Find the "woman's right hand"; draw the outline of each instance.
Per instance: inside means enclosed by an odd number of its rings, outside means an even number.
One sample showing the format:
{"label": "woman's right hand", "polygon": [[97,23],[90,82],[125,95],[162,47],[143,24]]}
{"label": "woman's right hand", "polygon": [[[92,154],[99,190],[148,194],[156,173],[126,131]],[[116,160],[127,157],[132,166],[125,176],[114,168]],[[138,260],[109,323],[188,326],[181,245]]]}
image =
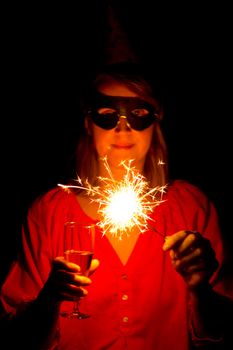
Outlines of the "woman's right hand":
{"label": "woman's right hand", "polygon": [[[88,294],[88,291],[84,287],[91,284],[91,279],[85,276],[80,274],[80,267],[76,264],[69,262],[62,257],[58,257],[53,260],[52,269],[48,278],[44,286],[43,291],[44,296],[46,295],[56,303],[56,302],[60,303],[62,301],[73,301]],[[96,270],[99,265],[99,260],[93,259],[91,264],[90,271],[90,275]]]}

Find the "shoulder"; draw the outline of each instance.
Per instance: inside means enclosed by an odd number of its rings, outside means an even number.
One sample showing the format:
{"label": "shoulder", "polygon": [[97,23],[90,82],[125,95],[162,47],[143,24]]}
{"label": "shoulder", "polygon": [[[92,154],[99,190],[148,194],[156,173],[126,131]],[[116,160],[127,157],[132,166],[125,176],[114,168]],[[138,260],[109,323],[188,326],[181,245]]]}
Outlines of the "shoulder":
{"label": "shoulder", "polygon": [[220,230],[218,214],[214,204],[208,197],[199,187],[184,180],[176,180],[168,186],[165,208],[166,207],[167,211],[172,218],[172,220],[176,220],[176,222],[182,222],[185,229],[194,230],[204,234],[212,240],[212,236],[220,238]]}
{"label": "shoulder", "polygon": [[75,202],[76,202],[75,196],[72,191],[64,189],[64,188],[58,186],[53,188],[52,188],[46,192],[43,193],[36,198],[29,209],[29,215],[34,213],[38,213],[36,214],[47,212],[47,213],[51,212],[55,210],[57,211],[60,210],[58,209],[63,210],[71,205]]}
{"label": "shoulder", "polygon": [[208,216],[215,211],[214,205],[208,197],[204,191],[203,191],[197,186],[185,180],[175,180],[169,184],[167,191],[166,201],[169,208],[174,211],[181,211],[184,216],[193,216],[200,215],[204,217]]}
{"label": "shoulder", "polygon": [[63,200],[68,200],[66,199],[70,196],[71,192],[70,190],[63,189],[62,187],[58,186],[56,186],[38,196],[35,200],[33,204],[34,205],[36,205],[42,203],[48,203],[55,202]]}
{"label": "shoulder", "polygon": [[193,202],[200,206],[206,205],[209,203],[209,199],[205,193],[197,186],[185,180],[182,180],[178,179],[180,180],[175,180],[170,183],[168,187],[167,196],[169,199],[173,199],[179,201],[189,202]]}

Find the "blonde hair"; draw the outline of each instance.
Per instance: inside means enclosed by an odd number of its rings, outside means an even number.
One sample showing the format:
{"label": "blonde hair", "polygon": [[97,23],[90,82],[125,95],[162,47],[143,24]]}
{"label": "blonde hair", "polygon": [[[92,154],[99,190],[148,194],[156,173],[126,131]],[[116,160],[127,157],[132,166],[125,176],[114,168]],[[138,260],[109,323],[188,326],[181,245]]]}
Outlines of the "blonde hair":
{"label": "blonde hair", "polygon": [[[96,76],[86,93],[86,96],[83,101],[83,107],[82,107],[84,119],[86,118],[92,94],[103,84],[113,79],[127,86],[132,91],[136,93],[140,97],[154,106],[158,112],[161,121],[163,117],[163,110],[160,97],[159,96],[160,91],[152,88],[151,84],[147,80],[140,70],[138,72],[138,66],[126,63],[117,63],[107,67]],[[168,180],[167,149],[164,137],[159,122],[155,122],[151,145],[147,155],[144,167],[144,175],[152,187],[166,185]],[[88,132],[84,126],[84,120],[83,121],[83,128],[78,145],[77,145],[75,157],[76,163],[76,172],[83,181],[87,180],[92,185],[94,185],[98,176],[98,155],[93,144],[92,136]]]}

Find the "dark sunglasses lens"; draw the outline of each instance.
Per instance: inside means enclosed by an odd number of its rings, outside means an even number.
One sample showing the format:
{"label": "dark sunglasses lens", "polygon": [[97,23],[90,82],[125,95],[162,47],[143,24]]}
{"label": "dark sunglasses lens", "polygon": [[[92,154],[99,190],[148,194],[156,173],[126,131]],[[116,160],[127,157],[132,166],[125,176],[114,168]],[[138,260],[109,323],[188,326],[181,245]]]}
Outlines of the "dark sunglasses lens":
{"label": "dark sunglasses lens", "polygon": [[100,114],[96,112],[93,112],[91,115],[93,122],[98,126],[104,129],[109,130],[115,128],[119,119],[117,113],[112,113]]}
{"label": "dark sunglasses lens", "polygon": [[154,114],[151,113],[146,116],[142,117],[139,117],[131,114],[127,119],[132,129],[139,131],[141,131],[147,128],[151,125],[152,125],[156,118]]}
{"label": "dark sunglasses lens", "polygon": [[[151,125],[152,125],[154,121],[159,120],[156,116],[156,114],[150,113],[149,113],[145,116],[138,116],[134,114],[136,113],[130,113],[127,117],[127,121],[132,129],[136,130],[137,131],[141,131],[147,128]],[[103,114],[96,112],[92,112],[91,115],[93,122],[98,126],[106,130],[108,130],[112,129],[116,127],[119,120],[119,118],[117,112],[112,113],[107,113]]]}

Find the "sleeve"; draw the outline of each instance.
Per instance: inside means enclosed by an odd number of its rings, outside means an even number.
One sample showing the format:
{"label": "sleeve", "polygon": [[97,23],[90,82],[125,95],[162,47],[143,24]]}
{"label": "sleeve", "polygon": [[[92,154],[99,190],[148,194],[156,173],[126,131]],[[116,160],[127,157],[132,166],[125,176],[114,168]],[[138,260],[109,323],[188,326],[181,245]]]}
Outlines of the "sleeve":
{"label": "sleeve", "polygon": [[[204,193],[194,186],[187,183],[185,191],[189,198],[187,209],[186,212],[192,220],[193,229],[197,231],[210,241],[219,264],[218,268],[212,276],[210,280],[210,284],[215,292],[219,293],[219,297],[216,295],[216,308],[220,300],[224,300],[224,283],[221,278],[220,274],[224,259],[224,251],[222,235],[219,220],[218,213],[214,204]],[[195,334],[195,330],[192,324],[192,306],[189,302],[189,329],[192,345],[196,348],[208,349],[212,347],[218,349],[222,347],[224,340],[224,335],[213,337],[199,337]]]}
{"label": "sleeve", "polygon": [[201,210],[199,214],[200,226],[199,232],[206,238],[211,242],[212,247],[215,252],[216,258],[219,264],[218,268],[211,278],[210,281],[211,285],[216,289],[220,280],[220,273],[224,260],[224,255],[223,242],[221,230],[219,222],[218,214],[215,207],[213,203],[206,198],[206,204],[204,212]]}
{"label": "sleeve", "polygon": [[210,282],[214,288],[217,288],[219,280],[219,275],[224,259],[223,239],[219,220],[218,213],[214,204],[199,188],[185,181],[177,180],[175,183],[173,197],[175,199],[175,203],[173,206],[175,214],[174,220],[181,221],[184,227],[178,226],[181,229],[192,230],[197,231],[210,241],[219,264],[219,267],[211,279]]}
{"label": "sleeve", "polygon": [[46,281],[51,268],[51,256],[49,238],[44,222],[41,218],[39,205],[35,204],[30,210],[25,221],[22,226],[21,237],[21,245],[19,248],[17,260],[13,263],[4,283],[1,290],[1,302],[4,308],[7,313],[15,314],[17,309],[24,308],[28,303],[36,298],[40,290]]}

